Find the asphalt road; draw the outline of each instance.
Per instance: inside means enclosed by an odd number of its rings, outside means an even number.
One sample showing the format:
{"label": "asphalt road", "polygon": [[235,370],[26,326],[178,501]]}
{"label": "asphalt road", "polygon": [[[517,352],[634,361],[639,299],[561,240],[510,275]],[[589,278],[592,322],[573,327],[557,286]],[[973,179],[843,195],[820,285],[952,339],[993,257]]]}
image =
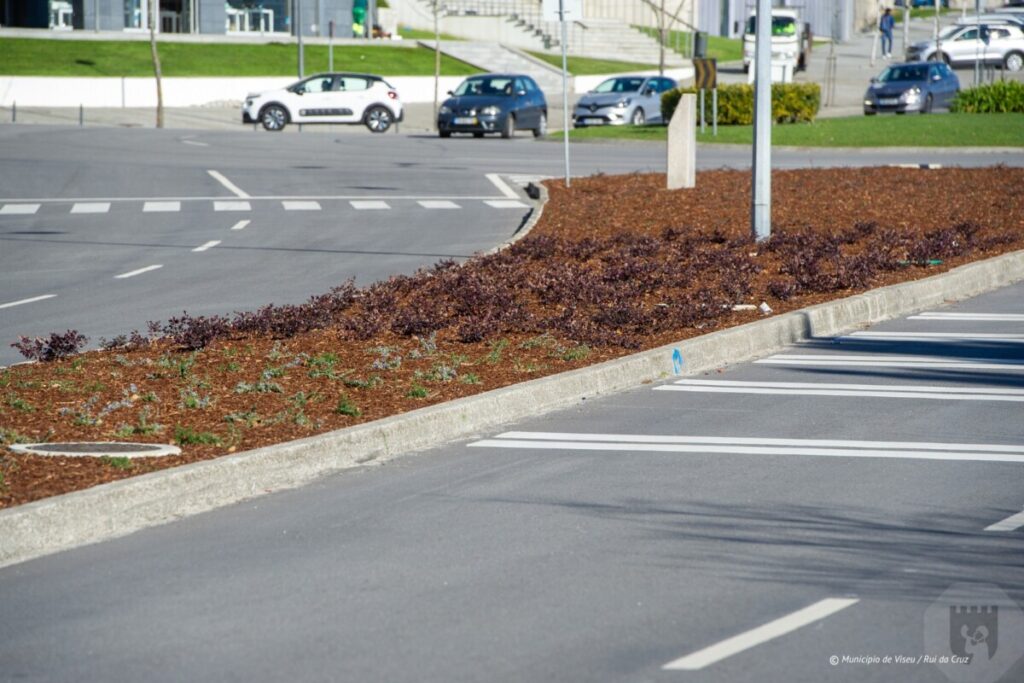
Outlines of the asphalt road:
{"label": "asphalt road", "polygon": [[[532,178],[565,175],[562,145],[521,136],[513,140],[438,139],[430,135],[310,134],[283,136],[240,131],[125,130],[3,125],[0,134],[0,365],[22,360],[9,346],[19,335],[40,336],[75,328],[96,343],[187,311],[195,315],[250,310],[266,303],[297,303],[352,278],[362,285],[450,258],[461,260],[510,238],[522,224],[530,208],[519,186]],[[898,163],[1021,164],[1021,156],[987,152],[780,150],[773,155],[776,168]],[[573,144],[572,175],[665,170],[665,151],[662,145]],[[698,158],[701,168],[750,167],[750,149],[701,147]],[[509,192],[488,179],[498,173]]]}
{"label": "asphalt road", "polygon": [[[814,340],[770,357],[683,381],[668,381],[598,400],[473,439],[111,541],[0,569],[0,681],[515,681],[928,682],[948,680],[925,656],[951,657],[964,648],[950,606],[998,606],[997,617],[987,621],[994,657],[946,667],[951,681],[1024,681],[1024,619],[1012,601],[1024,600],[1022,468],[1024,464],[1024,285],[1014,286],[920,317],[894,321],[843,338]],[[964,587],[955,599],[945,594],[954,584]]]}

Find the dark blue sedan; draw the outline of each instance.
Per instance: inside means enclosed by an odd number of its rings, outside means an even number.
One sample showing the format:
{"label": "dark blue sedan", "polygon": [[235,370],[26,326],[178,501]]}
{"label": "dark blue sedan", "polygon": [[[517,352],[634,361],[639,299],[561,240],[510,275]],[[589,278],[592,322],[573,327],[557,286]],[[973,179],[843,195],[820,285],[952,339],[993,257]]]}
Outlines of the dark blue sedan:
{"label": "dark blue sedan", "polygon": [[536,138],[547,134],[547,105],[543,93],[531,77],[520,74],[486,74],[467,78],[439,108],[437,124],[440,137],[449,137],[454,132],[472,133],[476,138],[488,133],[498,133],[504,138],[510,138],[516,130],[531,130]]}
{"label": "dark blue sedan", "polygon": [[873,115],[880,112],[894,112],[898,114],[909,112],[929,113],[938,108],[948,108],[960,88],[959,80],[953,71],[944,62],[915,62],[888,66],[877,78],[872,78],[864,98],[864,115]]}

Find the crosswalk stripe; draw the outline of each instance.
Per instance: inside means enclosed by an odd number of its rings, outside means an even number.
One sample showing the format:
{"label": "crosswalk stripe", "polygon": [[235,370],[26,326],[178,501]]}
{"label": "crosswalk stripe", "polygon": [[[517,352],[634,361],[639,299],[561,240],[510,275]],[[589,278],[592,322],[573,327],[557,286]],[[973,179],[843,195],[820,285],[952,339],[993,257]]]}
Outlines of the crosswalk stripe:
{"label": "crosswalk stripe", "polygon": [[839,355],[791,354],[789,355],[777,355],[755,361],[755,364],[834,367],[876,367],[933,369],[940,368],[944,369],[1001,370],[1009,372],[1024,371],[1024,363],[1012,360],[976,358],[946,359],[931,356],[893,355],[865,355],[849,354]]}
{"label": "crosswalk stripe", "polygon": [[289,211],[321,211],[321,205],[316,201],[282,201],[283,209]]}
{"label": "crosswalk stripe", "polygon": [[5,204],[0,210],[0,215],[31,215],[36,213],[39,209],[41,205],[39,204]]}
{"label": "crosswalk stripe", "polygon": [[385,201],[379,200],[350,200],[349,204],[356,210],[387,210],[391,208],[389,204]]}
{"label": "crosswalk stripe", "polygon": [[861,340],[865,339],[874,340],[883,340],[934,341],[938,342],[957,341],[992,341],[1004,343],[1024,343],[1024,334],[994,333],[961,333],[921,332],[879,332],[863,331],[837,338],[841,340]]}
{"label": "crosswalk stripe", "polygon": [[108,202],[80,202],[74,204],[71,209],[70,213],[75,214],[90,214],[105,213],[109,212],[111,204]]}
{"label": "crosswalk stripe", "polygon": [[986,531],[1013,531],[1023,526],[1024,526],[1024,512],[1020,512],[989,526],[984,529]]}
{"label": "crosswalk stripe", "polygon": [[1005,321],[1024,322],[1024,314],[992,313],[968,313],[946,312],[926,312],[909,317],[910,320],[949,321],[967,321],[990,322]]}
{"label": "crosswalk stripe", "polygon": [[1024,402],[1024,390],[992,388],[966,388],[958,387],[858,384],[729,381],[707,380],[680,380],[671,385],[659,386],[654,390],[685,392],[809,396],[904,398],[939,400],[959,400]]}
{"label": "crosswalk stripe", "polygon": [[461,209],[460,205],[452,201],[446,200],[419,200],[418,204],[424,208],[429,209]]}
{"label": "crosswalk stripe", "polygon": [[528,208],[528,205],[518,200],[485,200],[485,204],[493,208],[503,209],[514,208]]}
{"label": "crosswalk stripe", "polygon": [[214,201],[214,210],[218,212],[249,211],[251,210],[251,204],[247,201]]}
{"label": "crosswalk stripe", "polygon": [[179,212],[181,209],[181,201],[149,201],[144,203],[143,210],[144,213],[151,212]]}

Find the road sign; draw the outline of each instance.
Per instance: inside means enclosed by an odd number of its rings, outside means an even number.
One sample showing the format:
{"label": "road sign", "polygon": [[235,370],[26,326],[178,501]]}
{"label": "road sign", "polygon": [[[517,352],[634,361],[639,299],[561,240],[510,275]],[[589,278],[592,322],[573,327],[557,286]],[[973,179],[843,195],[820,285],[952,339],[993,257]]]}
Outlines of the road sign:
{"label": "road sign", "polygon": [[717,64],[716,59],[708,58],[694,58],[693,62],[695,70],[695,87],[699,90],[713,90],[717,88]]}

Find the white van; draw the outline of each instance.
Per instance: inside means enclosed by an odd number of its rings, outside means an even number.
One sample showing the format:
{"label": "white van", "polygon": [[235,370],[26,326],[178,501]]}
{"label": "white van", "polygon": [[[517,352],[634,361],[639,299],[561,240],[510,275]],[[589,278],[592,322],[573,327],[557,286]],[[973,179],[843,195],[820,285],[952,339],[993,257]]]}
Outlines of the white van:
{"label": "white van", "polygon": [[[806,59],[804,33],[804,27],[795,9],[772,8],[771,62],[788,64],[792,73],[806,68]],[[743,42],[743,63],[744,73],[748,72],[755,58],[756,11],[747,19]]]}

